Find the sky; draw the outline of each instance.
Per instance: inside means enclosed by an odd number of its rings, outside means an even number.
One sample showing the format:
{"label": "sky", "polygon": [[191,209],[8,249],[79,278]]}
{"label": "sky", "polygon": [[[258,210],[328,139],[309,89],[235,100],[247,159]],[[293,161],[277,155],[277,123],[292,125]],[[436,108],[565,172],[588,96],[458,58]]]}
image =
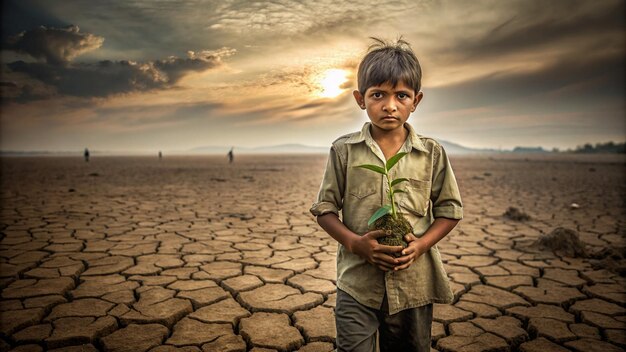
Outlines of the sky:
{"label": "sky", "polygon": [[624,66],[626,51],[625,1],[608,0],[506,0],[333,1],[162,0],[158,1],[24,1],[4,0],[2,4],[2,31],[0,91],[0,149],[4,151],[65,151],[85,149],[120,152],[183,151],[205,146],[230,146],[253,147],[295,143],[313,146],[327,146],[340,135],[359,130],[368,118],[353,100],[358,63],[375,37],[393,41],[400,36],[410,43],[422,65],[424,98],[409,121],[420,134],[474,148],[513,149],[516,145],[566,149],[587,143],[626,140]]}

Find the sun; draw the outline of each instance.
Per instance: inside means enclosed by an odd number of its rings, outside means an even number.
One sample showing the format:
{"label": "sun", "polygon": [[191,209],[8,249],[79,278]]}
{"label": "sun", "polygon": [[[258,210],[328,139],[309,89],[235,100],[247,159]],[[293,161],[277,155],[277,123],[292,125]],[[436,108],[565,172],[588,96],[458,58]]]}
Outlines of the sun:
{"label": "sun", "polygon": [[338,69],[328,69],[322,73],[319,83],[322,88],[322,90],[319,95],[321,97],[328,98],[332,98],[336,97],[346,90],[340,87],[348,81],[348,73],[346,70]]}

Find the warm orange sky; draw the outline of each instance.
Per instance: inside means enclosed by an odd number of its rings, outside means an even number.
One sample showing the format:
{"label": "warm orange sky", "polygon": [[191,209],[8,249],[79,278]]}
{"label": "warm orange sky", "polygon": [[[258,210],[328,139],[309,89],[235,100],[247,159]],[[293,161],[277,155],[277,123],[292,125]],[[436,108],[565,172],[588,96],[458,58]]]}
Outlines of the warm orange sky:
{"label": "warm orange sky", "polygon": [[98,150],[139,152],[187,150],[203,146],[259,146],[294,143],[325,147],[339,135],[358,130],[368,117],[352,101],[355,68],[373,36],[392,39],[401,34],[412,45],[424,68],[424,99],[409,121],[422,134],[476,148],[512,148],[516,146],[571,147],[588,142],[621,141],[625,140],[624,71],[625,48],[624,1],[483,1],[362,1],[347,3],[332,1],[101,1],[3,1],[2,24],[2,103],[0,115],[1,150]]}

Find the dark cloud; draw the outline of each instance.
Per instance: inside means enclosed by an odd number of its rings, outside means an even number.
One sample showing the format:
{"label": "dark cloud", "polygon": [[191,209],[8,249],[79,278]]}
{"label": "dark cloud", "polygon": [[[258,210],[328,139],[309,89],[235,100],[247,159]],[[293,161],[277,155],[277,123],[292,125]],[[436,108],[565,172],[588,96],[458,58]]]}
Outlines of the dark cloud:
{"label": "dark cloud", "polygon": [[[221,65],[222,58],[235,54],[235,49],[223,48],[215,51],[188,52],[188,58],[170,57],[166,59],[145,62],[123,61],[102,61],[94,64],[80,63],[71,63],[67,65],[53,65],[46,63],[30,63],[22,61],[13,62],[7,65],[11,73],[18,73],[26,75],[31,79],[41,82],[55,89],[57,94],[84,97],[102,97],[122,93],[171,88],[185,75],[192,72],[201,72],[209,70]],[[21,100],[41,98],[28,95],[20,95]],[[24,94],[29,88],[29,83],[20,86]]]}
{"label": "dark cloud", "polygon": [[623,55],[616,53],[599,55],[591,53],[586,56],[569,57],[551,63],[533,72],[493,74],[457,84],[432,88],[425,87],[425,100],[436,100],[430,106],[429,112],[438,112],[459,110],[483,107],[494,107],[498,106],[510,111],[522,111],[535,113],[558,110],[563,111],[574,111],[614,102],[621,106],[625,92]]}
{"label": "dark cloud", "polygon": [[88,33],[80,33],[79,26],[71,25],[63,28],[50,28],[41,26],[33,30],[22,32],[9,38],[3,46],[3,49],[29,55],[34,58],[45,62],[52,65],[66,65],[77,56],[86,52],[97,49],[103,44],[105,38]]}
{"label": "dark cloud", "polygon": [[621,45],[623,49],[625,24],[624,15],[626,10],[624,1],[589,2],[585,1],[569,1],[531,2],[523,1],[517,6],[511,6],[513,13],[489,30],[479,36],[470,38],[460,36],[453,45],[442,50],[454,49],[459,60],[476,59],[497,55],[524,51],[530,49],[552,49],[556,46],[578,46],[583,54],[592,43],[598,44],[598,49]]}
{"label": "dark cloud", "polygon": [[29,0],[3,0],[0,5],[2,9],[0,16],[1,16],[2,39],[3,43],[9,36],[13,36],[19,33],[42,25],[60,28],[70,24],[56,16],[49,13],[45,7],[52,4]]}

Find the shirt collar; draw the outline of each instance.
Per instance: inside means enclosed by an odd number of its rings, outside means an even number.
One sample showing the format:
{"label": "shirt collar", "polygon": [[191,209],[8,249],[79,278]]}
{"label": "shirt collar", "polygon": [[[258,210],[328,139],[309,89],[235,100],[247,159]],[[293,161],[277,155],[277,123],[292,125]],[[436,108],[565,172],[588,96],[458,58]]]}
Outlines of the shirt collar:
{"label": "shirt collar", "polygon": [[[371,122],[366,122],[360,132],[355,134],[348,139],[345,143],[348,144],[354,144],[362,142],[366,142],[369,144],[375,143],[371,135],[370,130]],[[406,143],[408,143],[409,149],[414,148],[419,151],[427,152],[427,150],[422,142],[420,138],[416,133],[413,128],[408,122],[403,125],[408,129],[409,133]]]}

